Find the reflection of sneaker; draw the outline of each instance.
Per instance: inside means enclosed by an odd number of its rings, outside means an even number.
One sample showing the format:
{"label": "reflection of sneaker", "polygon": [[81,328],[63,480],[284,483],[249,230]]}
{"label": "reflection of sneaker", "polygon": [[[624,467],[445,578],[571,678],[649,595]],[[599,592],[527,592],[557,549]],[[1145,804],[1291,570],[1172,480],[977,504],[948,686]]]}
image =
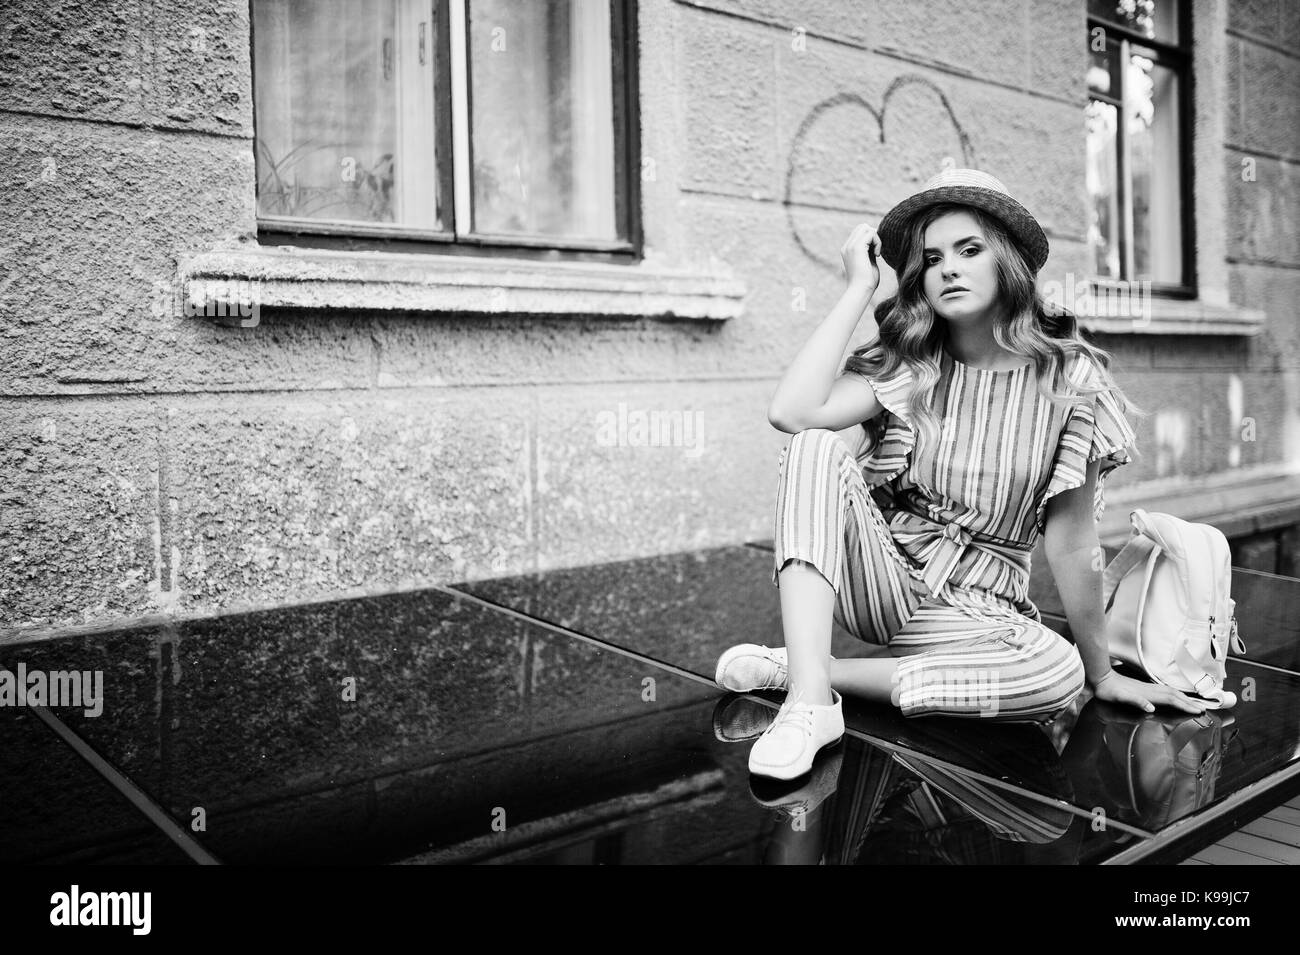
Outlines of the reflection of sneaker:
{"label": "reflection of sneaker", "polygon": [[803,702],[802,697],[788,697],[772,724],[756,742],[749,756],[749,768],[752,773],[777,779],[793,779],[809,771],[820,748],[841,738],[845,730],[840,693],[831,690],[832,704],[816,705]]}
{"label": "reflection of sneaker", "polygon": [[736,692],[747,692],[760,689],[787,690],[787,653],[785,647],[775,649],[753,644],[741,644],[730,648],[721,655],[718,662],[715,681],[720,687]]}
{"label": "reflection of sneaker", "polygon": [[824,753],[816,760],[807,780],[797,784],[751,776],[750,782],[751,794],[757,803],[767,808],[781,811],[793,818],[801,814],[808,815],[820,806],[837,788],[844,752],[842,747],[832,752]]}
{"label": "reflection of sneaker", "polygon": [[774,708],[747,697],[729,695],[720,699],[713,713],[713,726],[716,738],[723,742],[744,742],[758,738],[774,720],[776,713]]}

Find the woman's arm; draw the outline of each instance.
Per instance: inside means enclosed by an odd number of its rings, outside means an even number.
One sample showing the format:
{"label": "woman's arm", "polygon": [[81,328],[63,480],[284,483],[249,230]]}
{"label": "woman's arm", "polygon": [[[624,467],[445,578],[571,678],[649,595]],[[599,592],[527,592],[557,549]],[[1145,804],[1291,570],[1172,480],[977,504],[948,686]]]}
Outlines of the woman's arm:
{"label": "woman's arm", "polygon": [[870,384],[861,376],[852,374],[836,377],[846,347],[869,301],[871,293],[850,284],[832,310],[813,332],[787,368],[769,405],[768,420],[778,430],[793,433],[811,428],[843,429],[875,417],[883,409]]}
{"label": "woman's arm", "polygon": [[1082,659],[1088,684],[1098,698],[1131,704],[1151,712],[1156,704],[1168,705],[1194,713],[1203,713],[1204,707],[1173,688],[1132,679],[1115,673],[1111,666],[1105,630],[1105,615],[1102,600],[1102,575],[1105,565],[1105,554],[1097,537],[1093,506],[1100,461],[1089,463],[1085,485],[1054,495],[1047,501],[1044,540],[1045,553],[1063,603],[1071,632]]}
{"label": "woman's arm", "polygon": [[[811,334],[786,370],[770,402],[768,416],[773,426],[789,433],[816,427],[840,430],[874,417],[882,409],[870,385],[858,375],[836,376],[849,341],[867,309],[879,283],[879,268],[872,253],[879,243],[875,230],[864,224],[856,228],[842,249],[848,283],[836,305]],[[868,318],[873,328],[875,318]]]}

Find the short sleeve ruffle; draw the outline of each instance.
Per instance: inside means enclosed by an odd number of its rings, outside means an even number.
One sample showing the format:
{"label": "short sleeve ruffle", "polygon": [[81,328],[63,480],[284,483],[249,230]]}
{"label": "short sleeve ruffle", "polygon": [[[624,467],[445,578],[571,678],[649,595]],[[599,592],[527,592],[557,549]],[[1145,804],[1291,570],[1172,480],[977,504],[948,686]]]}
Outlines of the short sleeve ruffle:
{"label": "short sleeve ruffle", "polygon": [[905,364],[887,378],[857,373],[869,382],[885,410],[876,418],[863,424],[868,437],[856,457],[868,487],[875,488],[888,484],[896,476],[906,471],[916,440],[911,413],[906,404],[912,381],[911,371]]}
{"label": "short sleeve ruffle", "polygon": [[1101,461],[1093,506],[1094,520],[1099,521],[1105,511],[1104,482],[1106,475],[1117,467],[1132,462],[1128,449],[1136,444],[1136,435],[1124,414],[1120,397],[1114,390],[1107,390],[1091,397],[1071,410],[1061,433],[1048,481],[1036,505],[1036,528],[1041,535],[1045,530],[1047,501],[1053,496],[1067,490],[1083,486],[1086,482],[1088,465],[1097,460]]}

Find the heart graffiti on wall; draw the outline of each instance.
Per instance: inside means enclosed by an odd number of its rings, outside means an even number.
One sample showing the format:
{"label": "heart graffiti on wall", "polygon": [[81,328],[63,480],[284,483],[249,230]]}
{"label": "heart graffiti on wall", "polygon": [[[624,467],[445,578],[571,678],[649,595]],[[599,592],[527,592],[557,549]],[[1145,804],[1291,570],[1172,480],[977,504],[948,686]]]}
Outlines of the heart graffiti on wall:
{"label": "heart graffiti on wall", "polygon": [[[818,252],[801,236],[800,212],[808,212],[806,228],[814,221],[825,229],[827,211],[860,210],[864,215],[880,217],[894,204],[914,192],[946,164],[970,168],[975,160],[973,147],[943,92],[930,80],[913,74],[896,78],[885,92],[878,109],[857,93],[840,93],[815,105],[803,119],[793,137],[787,161],[783,202],[791,235],[805,256],[837,275],[842,272],[841,263]],[[838,248],[838,243],[816,243],[823,248]]]}

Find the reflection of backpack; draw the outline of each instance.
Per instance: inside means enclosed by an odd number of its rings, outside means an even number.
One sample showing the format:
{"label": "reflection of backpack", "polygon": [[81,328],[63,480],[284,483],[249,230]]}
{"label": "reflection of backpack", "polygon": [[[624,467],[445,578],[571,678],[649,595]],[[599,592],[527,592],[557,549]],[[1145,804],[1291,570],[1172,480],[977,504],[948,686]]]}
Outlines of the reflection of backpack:
{"label": "reflection of backpack", "polygon": [[1215,786],[1222,764],[1222,751],[1236,734],[1233,714],[1206,713],[1197,717],[1187,714],[1166,717],[1123,714],[1103,717],[1103,744],[1110,763],[1101,774],[1110,778],[1110,796],[1120,807],[1123,820],[1155,831],[1213,802]]}
{"label": "reflection of backpack", "polygon": [[1226,659],[1230,645],[1239,654],[1246,650],[1236,630],[1235,603],[1230,596],[1231,570],[1228,543],[1222,532],[1208,524],[1187,522],[1171,515],[1135,509],[1130,515],[1134,534],[1103,572],[1103,600],[1106,610],[1106,632],[1110,655],[1142,670],[1152,680],[1199,698],[1209,710],[1235,706],[1236,695],[1223,689]]}

